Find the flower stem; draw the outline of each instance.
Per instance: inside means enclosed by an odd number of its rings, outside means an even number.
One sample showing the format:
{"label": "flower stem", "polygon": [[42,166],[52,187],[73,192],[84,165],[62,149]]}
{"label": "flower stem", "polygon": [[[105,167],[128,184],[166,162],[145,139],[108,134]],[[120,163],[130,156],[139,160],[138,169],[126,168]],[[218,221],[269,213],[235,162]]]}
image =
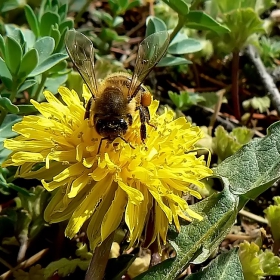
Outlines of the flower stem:
{"label": "flower stem", "polygon": [[237,120],[240,120],[241,118],[240,108],[239,99],[239,50],[234,50],[232,54],[233,55],[232,60],[232,94],[233,104],[234,114]]}
{"label": "flower stem", "polygon": [[45,84],[46,80],[48,76],[48,73],[46,72],[42,74],[42,78],[40,84],[38,86],[36,91],[34,95],[34,100],[36,100],[37,101],[42,90]]}
{"label": "flower stem", "polygon": [[3,109],[2,111],[2,108],[0,108],[1,109],[0,120],[0,127],[4,121],[4,120],[7,115],[7,111]]}
{"label": "flower stem", "polygon": [[170,36],[170,44],[174,38],[177,34],[182,28],[184,25],[186,21],[186,17],[179,15],[178,20],[178,22],[176,26],[172,32]]}
{"label": "flower stem", "polygon": [[114,236],[114,232],[107,237],[105,241],[103,241],[101,245],[95,249],[94,253],[87,271],[85,278],[85,280],[93,280],[91,279],[97,280],[101,280],[104,278],[104,274],[105,270],[107,264],[110,251]]}

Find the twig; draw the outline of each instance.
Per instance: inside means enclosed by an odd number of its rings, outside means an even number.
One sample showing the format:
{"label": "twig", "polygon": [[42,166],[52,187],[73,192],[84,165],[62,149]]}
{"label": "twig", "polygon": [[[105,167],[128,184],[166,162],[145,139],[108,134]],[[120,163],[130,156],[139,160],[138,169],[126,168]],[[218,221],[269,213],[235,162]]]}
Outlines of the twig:
{"label": "twig", "polygon": [[267,224],[268,224],[268,223],[267,219],[266,219],[262,217],[249,212],[245,210],[240,210],[239,213],[240,214],[246,217],[256,221],[260,223]]}
{"label": "twig", "polygon": [[236,50],[232,52],[232,88],[231,88],[233,104],[234,114],[236,118],[236,119],[240,121],[241,117],[240,107],[239,98],[239,55],[239,50]]}
{"label": "twig", "polygon": [[217,97],[218,95],[218,100],[215,106],[214,112],[212,116],[211,115],[210,123],[208,128],[209,132],[209,135],[212,135],[212,130],[216,121],[218,115],[220,111],[223,99],[223,97],[227,90],[228,89],[224,88],[216,92]]}
{"label": "twig", "polygon": [[246,48],[245,53],[251,60],[256,68],[256,69],[259,74],[264,86],[268,92],[268,96],[270,97],[272,104],[276,110],[279,116],[280,114],[280,94],[272,78],[268,73],[261,59],[256,51],[252,45],[250,45]]}
{"label": "twig", "polygon": [[1,275],[0,274],[0,279],[3,280],[8,279],[8,278],[13,272],[14,271],[20,268],[26,268],[32,265],[38,261],[40,259],[48,252],[49,248],[45,248],[36,254],[31,257],[27,260],[21,263],[14,268],[8,271]]}

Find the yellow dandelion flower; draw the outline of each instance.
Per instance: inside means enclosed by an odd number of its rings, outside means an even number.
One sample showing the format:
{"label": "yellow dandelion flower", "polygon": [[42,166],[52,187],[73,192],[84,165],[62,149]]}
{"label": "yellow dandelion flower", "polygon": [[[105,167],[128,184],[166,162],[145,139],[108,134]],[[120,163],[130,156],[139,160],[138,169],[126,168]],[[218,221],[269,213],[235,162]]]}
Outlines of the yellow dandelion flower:
{"label": "yellow dandelion flower", "polygon": [[[202,179],[213,173],[207,166],[203,157],[198,157],[194,147],[195,143],[204,136],[199,127],[193,126],[182,117],[174,120],[174,114],[171,110],[167,110],[161,115],[156,114],[159,103],[154,100],[150,107],[151,122],[156,125],[157,129],[147,126],[147,134],[146,145],[142,144],[140,138],[140,121],[138,113],[134,117],[133,124],[125,136],[126,140],[133,145],[135,150],[119,138],[112,143],[102,143],[99,155],[97,152],[101,137],[96,132],[88,120],[84,120],[85,109],[77,94],[64,87],[60,87],[58,91],[63,101],[59,101],[49,90],[44,93],[47,102],[39,103],[33,100],[31,102],[42,115],[25,116],[22,121],[14,125],[13,130],[20,134],[15,138],[5,140],[5,147],[13,151],[4,166],[14,165],[19,167],[16,175],[23,178],[37,178],[42,180],[43,186],[54,194],[45,211],[45,218],[47,222],[53,223],[69,220],[65,232],[66,237],[72,238],[78,233],[84,223],[88,220],[87,233],[92,249],[101,244],[120,224],[123,219],[128,227],[130,247],[139,241],[149,218],[152,214],[154,226],[150,242],[165,243],[169,223],[173,223],[180,230],[179,217],[188,220],[201,218],[198,214],[190,210],[187,203],[181,196],[186,193],[200,198],[200,194],[191,188],[192,184],[203,187]],[[89,99],[89,93],[84,89],[85,101]]]}

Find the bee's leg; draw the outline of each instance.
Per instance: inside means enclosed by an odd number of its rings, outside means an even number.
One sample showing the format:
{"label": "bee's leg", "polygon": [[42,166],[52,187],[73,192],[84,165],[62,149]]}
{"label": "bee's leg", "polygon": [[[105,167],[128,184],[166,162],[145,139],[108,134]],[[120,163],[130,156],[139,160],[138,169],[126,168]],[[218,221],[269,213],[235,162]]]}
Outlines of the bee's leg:
{"label": "bee's leg", "polygon": [[138,108],[139,110],[140,120],[141,124],[140,129],[140,134],[142,142],[145,143],[144,140],[145,140],[147,136],[146,131],[146,121],[148,124],[150,116],[149,113],[148,108],[140,105]]}
{"label": "bee's leg", "polygon": [[90,115],[90,110],[92,103],[92,99],[91,97],[87,104],[85,110],[86,108],[85,116],[84,114],[84,119],[89,119]]}
{"label": "bee's leg", "polygon": [[132,115],[130,113],[128,114],[127,115],[129,126],[131,126],[133,121]]}
{"label": "bee's leg", "polygon": [[108,140],[110,138],[106,137],[105,138],[101,138],[98,148],[97,155],[99,155],[102,144],[102,143],[104,140]]}
{"label": "bee's leg", "polygon": [[149,108],[148,107],[144,107],[143,105],[143,109],[145,113],[146,117],[146,123],[150,126],[156,129],[156,126],[154,124],[150,123],[150,115]]}

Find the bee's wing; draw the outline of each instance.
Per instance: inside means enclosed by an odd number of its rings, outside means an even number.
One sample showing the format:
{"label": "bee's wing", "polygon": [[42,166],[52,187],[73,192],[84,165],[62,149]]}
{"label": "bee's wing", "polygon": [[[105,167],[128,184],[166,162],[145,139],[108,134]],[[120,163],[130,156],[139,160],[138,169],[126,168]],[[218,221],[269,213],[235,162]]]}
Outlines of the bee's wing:
{"label": "bee's wing", "polygon": [[135,68],[132,77],[132,79],[129,90],[129,99],[131,100],[137,93],[141,84],[153,68],[160,60],[164,55],[168,47],[169,43],[169,35],[167,31],[162,31],[152,34],[144,39],[139,46],[137,55]]}
{"label": "bee's wing", "polygon": [[92,43],[86,36],[81,33],[71,29],[66,32],[65,39],[66,49],[72,61],[76,67],[83,79],[86,84],[94,98],[98,94],[98,90],[97,85],[94,69],[94,48]]}

